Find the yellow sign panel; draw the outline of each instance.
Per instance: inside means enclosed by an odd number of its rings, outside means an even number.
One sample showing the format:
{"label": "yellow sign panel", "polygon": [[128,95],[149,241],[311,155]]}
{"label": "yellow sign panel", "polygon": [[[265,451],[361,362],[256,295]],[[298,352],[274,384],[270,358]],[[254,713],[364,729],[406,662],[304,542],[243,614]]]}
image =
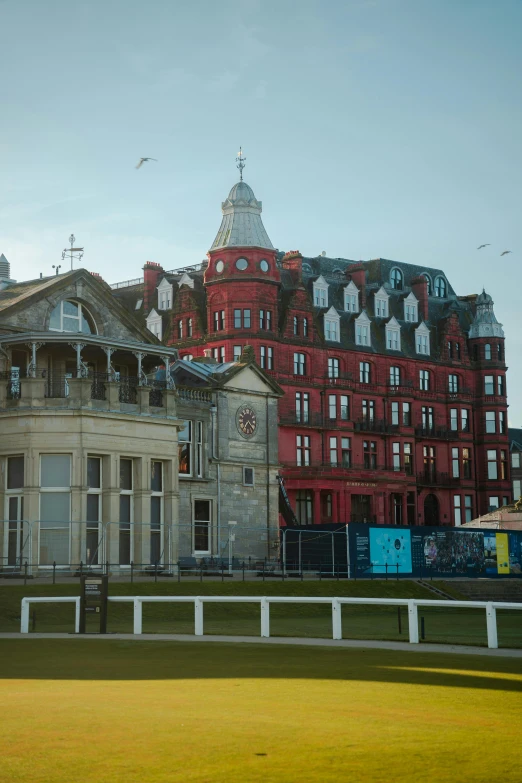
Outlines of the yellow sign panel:
{"label": "yellow sign panel", "polygon": [[497,570],[498,574],[510,574],[509,553],[508,533],[496,533],[497,564]]}

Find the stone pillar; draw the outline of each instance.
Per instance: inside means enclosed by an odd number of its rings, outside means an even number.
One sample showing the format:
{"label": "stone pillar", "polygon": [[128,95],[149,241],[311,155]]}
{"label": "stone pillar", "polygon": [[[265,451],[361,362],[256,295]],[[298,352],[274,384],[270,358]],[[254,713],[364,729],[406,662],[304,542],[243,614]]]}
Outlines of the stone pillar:
{"label": "stone pillar", "polygon": [[45,379],[35,378],[24,378],[20,381],[21,385],[21,407],[41,407],[45,405],[45,395],[46,383]]}
{"label": "stone pillar", "polygon": [[150,387],[146,386],[140,385],[137,390],[137,394],[138,404],[140,409],[140,413],[147,415],[150,413]]}
{"label": "stone pillar", "polygon": [[164,406],[168,417],[177,417],[177,395],[175,390],[166,389],[163,393]]}
{"label": "stone pillar", "polygon": [[[119,455],[114,454],[103,458],[103,499],[102,503],[103,511],[103,518],[105,525],[105,559],[109,561],[113,566],[119,564],[119,525],[120,503],[119,460]],[[111,384],[111,386],[119,386],[116,384]]]}
{"label": "stone pillar", "polygon": [[68,379],[69,393],[69,399],[72,407],[83,407],[90,406],[91,400],[91,380],[87,378],[79,377]]}
{"label": "stone pillar", "polygon": [[120,384],[117,382],[111,381],[106,384],[107,395],[107,399],[109,404],[109,410],[113,411],[120,410],[120,405],[119,396]]}

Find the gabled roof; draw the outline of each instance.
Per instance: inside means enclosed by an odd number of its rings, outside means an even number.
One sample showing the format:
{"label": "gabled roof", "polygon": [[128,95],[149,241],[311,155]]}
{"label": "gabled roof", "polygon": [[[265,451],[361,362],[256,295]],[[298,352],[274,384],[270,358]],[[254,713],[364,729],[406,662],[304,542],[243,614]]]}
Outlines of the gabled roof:
{"label": "gabled roof", "polygon": [[398,329],[399,331],[401,328],[401,326],[395,317],[396,316],[392,316],[390,320],[386,323],[386,328]]}
{"label": "gabled roof", "polygon": [[219,363],[179,360],[171,366],[171,373],[175,374],[178,370],[187,373],[191,373],[200,379],[204,379],[208,385],[216,388],[225,386],[234,378],[248,368],[264,382],[272,391],[276,396],[283,396],[284,392],[276,381],[267,374],[254,362],[233,362]]}

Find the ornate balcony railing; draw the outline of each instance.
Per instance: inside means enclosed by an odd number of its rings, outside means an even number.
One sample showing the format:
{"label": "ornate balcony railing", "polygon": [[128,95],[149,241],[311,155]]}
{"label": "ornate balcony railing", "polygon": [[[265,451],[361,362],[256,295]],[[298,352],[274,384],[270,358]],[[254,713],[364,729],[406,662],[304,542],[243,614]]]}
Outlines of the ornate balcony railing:
{"label": "ornate balcony railing", "polygon": [[212,394],[210,390],[206,389],[198,389],[189,387],[177,386],[176,389],[178,395],[181,399],[208,403],[212,403]]}
{"label": "ornate balcony railing", "polygon": [[430,439],[443,439],[445,440],[458,439],[459,435],[458,432],[435,426],[433,427],[416,426],[415,429],[415,436],[419,438]]}
{"label": "ornate balcony railing", "polygon": [[392,428],[385,420],[366,417],[363,417],[354,422],[355,432],[365,432],[384,433],[392,431],[396,431],[396,427]]}
{"label": "ornate balcony railing", "polygon": [[119,390],[119,399],[120,403],[137,404],[137,400],[138,378],[133,376],[120,376],[119,381],[120,385]]}
{"label": "ornate balcony railing", "polygon": [[434,471],[426,471],[417,474],[417,484],[421,486],[434,487],[455,486],[460,484],[461,479],[457,477],[453,477],[449,473]]}

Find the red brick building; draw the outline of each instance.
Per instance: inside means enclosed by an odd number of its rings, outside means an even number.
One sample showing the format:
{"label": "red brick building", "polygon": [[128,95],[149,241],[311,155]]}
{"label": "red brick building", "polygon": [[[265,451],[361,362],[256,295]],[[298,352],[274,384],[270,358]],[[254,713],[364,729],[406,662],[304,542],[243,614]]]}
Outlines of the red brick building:
{"label": "red brick building", "polygon": [[306,258],[299,251],[280,252],[274,248],[261,221],[261,204],[244,181],[235,184],[222,207],[223,221],[204,263],[167,273],[159,264],[146,263],[143,279],[116,285],[112,290],[167,344],[177,346],[183,358],[201,356],[207,347],[218,362],[238,360],[247,344],[253,348],[257,363],[277,380],[286,393],[279,406],[279,447],[281,472],[289,500],[300,524],[373,520],[380,524],[460,524],[511,500],[504,346],[504,333],[493,312],[493,302],[488,294],[457,296],[443,270],[379,258],[361,262],[325,257]]}

